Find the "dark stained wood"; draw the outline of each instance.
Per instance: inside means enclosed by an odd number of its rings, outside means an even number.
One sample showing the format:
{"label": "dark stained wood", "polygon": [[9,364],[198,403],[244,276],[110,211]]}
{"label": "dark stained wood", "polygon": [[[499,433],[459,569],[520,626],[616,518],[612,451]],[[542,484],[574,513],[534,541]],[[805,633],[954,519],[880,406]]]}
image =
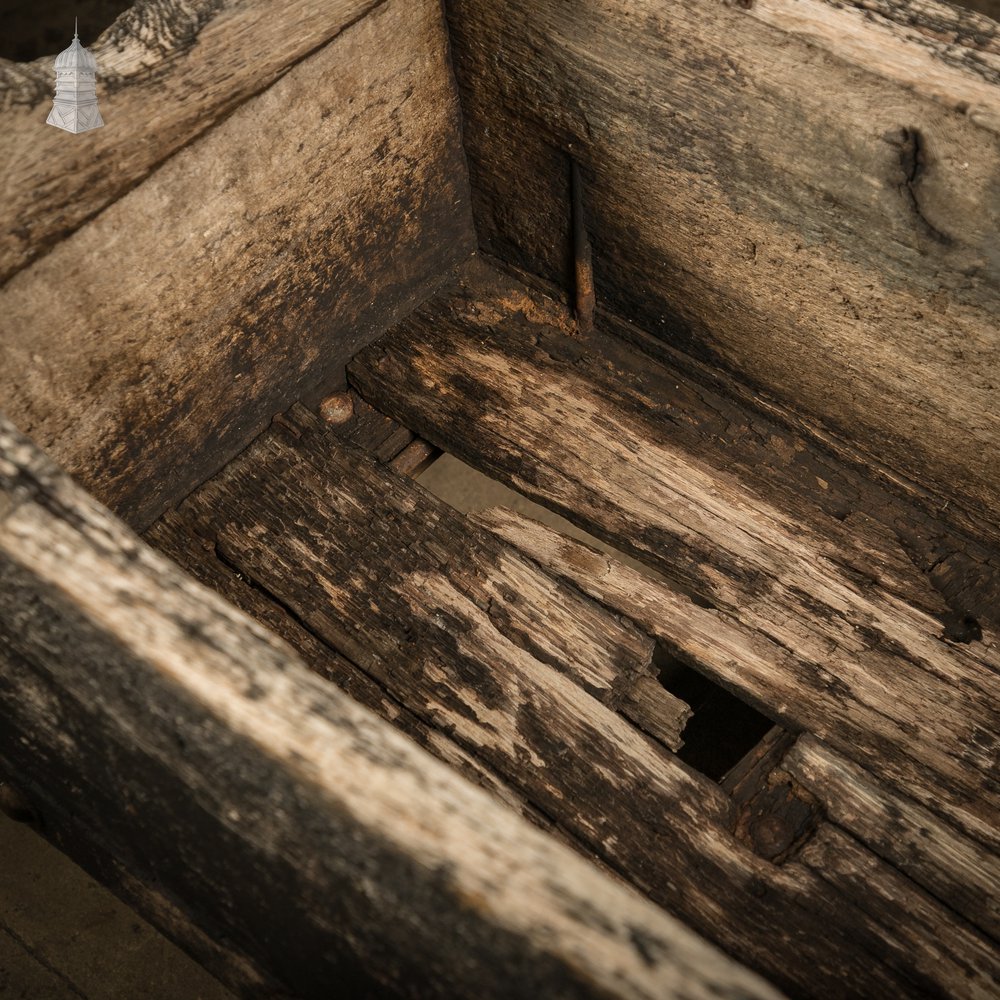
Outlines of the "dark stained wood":
{"label": "dark stained wood", "polygon": [[775,992],[644,900],[610,880],[439,763],[308,670],[284,643],[183,574],[86,495],[5,421],[0,422],[0,726],[0,766],[40,802],[46,789],[106,851],[127,860],[134,876],[155,878],[198,917],[199,926],[259,959],[296,995],[329,997],[332,984],[349,996],[735,997],[775,998]]}
{"label": "dark stained wood", "polygon": [[350,376],[363,395],[437,446],[453,453],[664,573],[695,599],[637,576],[587,549],[582,560],[555,554],[560,573],[599,599],[623,609],[681,656],[737,691],[776,721],[812,732],[990,845],[997,846],[998,657],[992,633],[969,647],[948,637],[949,625],[927,608],[935,593],[915,595],[914,570],[903,558],[883,559],[881,545],[834,518],[817,519],[773,490],[757,490],[717,458],[705,429],[693,439],[682,428],[693,416],[662,395],[649,395],[629,376],[634,366],[655,367],[647,357],[623,368],[607,338],[586,341],[516,316],[483,322],[460,294],[442,297],[353,361]]}
{"label": "dark stained wood", "polygon": [[203,536],[206,526],[193,517],[170,511],[158,520],[143,536],[145,541],[169,557],[201,583],[218,593],[242,611],[251,616],[293,647],[312,671],[335,684],[355,700],[377,714],[456,770],[541,826],[550,824],[493,772],[459,746],[442,730],[426,724],[409,711],[382,686],[345,656],[313,633],[271,594],[238,572],[220,558],[213,541]]}
{"label": "dark stained wood", "polygon": [[[474,243],[444,19],[437,0],[386,0],[297,63],[283,76],[166,160],[154,173],[0,288],[0,406],[90,491],[139,528],[213,472],[265,428],[272,415],[301,397],[313,401],[342,386],[344,360],[429,294],[452,264],[471,253]],[[263,22],[250,33],[263,46]]]}
{"label": "dark stained wood", "polygon": [[949,906],[996,939],[1000,939],[1000,863],[995,852],[988,851],[918,803],[892,790],[845,757],[808,735],[798,740],[781,765],[820,798],[831,819]]}
{"label": "dark stained wood", "polygon": [[960,991],[963,995],[987,998],[995,995],[1000,978],[1000,959],[995,942],[987,940],[951,910],[932,898],[904,877],[893,867],[863,848],[859,842],[833,825],[824,824],[798,855],[796,863],[810,868],[886,930],[884,939],[886,948],[909,956],[915,968],[951,983],[961,984]]}
{"label": "dark stained wood", "polygon": [[[619,662],[628,642],[616,617],[597,619],[574,586],[554,583],[533,558],[526,559],[408,480],[298,408],[183,503],[180,514],[208,528],[228,564],[272,594],[315,635],[346,653],[425,724],[445,731],[570,836],[661,904],[796,996],[824,996],[847,981],[854,995],[962,993],[967,984],[918,971],[898,948],[886,948],[878,920],[845,902],[805,865],[771,865],[731,833],[737,817],[718,786],[687,768],[609,710],[620,697],[593,680],[599,662]],[[603,657],[588,653],[604,645]]]}
{"label": "dark stained wood", "polygon": [[994,323],[1000,311],[1000,188],[1000,43],[995,22],[932,0],[769,0],[693,5],[682,0],[610,0],[572,5],[553,0],[450,0],[448,6],[481,249],[572,291],[573,269],[568,154],[578,163],[586,186],[598,302],[675,347],[736,376],[757,396],[770,396],[953,502],[983,516],[1000,508],[1000,417],[995,402],[1000,366]]}

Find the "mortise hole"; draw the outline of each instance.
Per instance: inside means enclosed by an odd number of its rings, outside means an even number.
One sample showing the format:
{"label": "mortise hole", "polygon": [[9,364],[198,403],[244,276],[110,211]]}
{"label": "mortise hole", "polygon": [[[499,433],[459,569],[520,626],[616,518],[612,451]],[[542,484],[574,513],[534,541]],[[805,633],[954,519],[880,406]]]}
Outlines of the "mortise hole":
{"label": "mortise hole", "polygon": [[713,780],[718,782],[758,744],[773,727],[773,722],[748,704],[696,670],[686,665],[658,643],[654,656],[654,665],[659,669],[659,679],[664,688],[688,704],[693,714],[685,727],[683,735],[684,745],[677,754],[681,760]]}
{"label": "mortise hole", "polygon": [[134,4],[129,0],[51,0],[43,5],[31,0],[17,0],[4,6],[0,16],[0,57],[18,62],[29,62],[42,56],[55,55],[67,47],[73,38],[74,18],[78,18],[81,43],[88,47],[125,11]]}

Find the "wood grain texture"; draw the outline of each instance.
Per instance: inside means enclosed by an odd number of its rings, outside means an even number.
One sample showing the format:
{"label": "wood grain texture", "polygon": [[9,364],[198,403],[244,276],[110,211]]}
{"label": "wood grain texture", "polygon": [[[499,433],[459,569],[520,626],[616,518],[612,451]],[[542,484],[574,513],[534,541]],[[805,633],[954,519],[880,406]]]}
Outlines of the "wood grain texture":
{"label": "wood grain texture", "polygon": [[0,151],[0,174],[5,178],[5,197],[0,205],[0,284],[149,175],[159,164],[228,115],[244,101],[268,87],[296,63],[376,6],[379,0],[296,0],[278,5],[251,0],[139,0],[96,39],[82,38],[98,62],[98,98],[107,126],[75,142],[42,125],[51,103],[54,83],[53,55],[24,64],[0,60],[0,129],[5,138]]}
{"label": "wood grain texture", "polygon": [[304,667],[287,646],[157,555],[75,485],[5,421],[0,426],[0,693],[0,758],[31,794],[48,787],[109,850],[135,857],[137,874],[154,874],[197,912],[205,927],[252,951],[298,996],[328,996],[332,983],[354,997],[393,992],[409,996],[775,997],[774,991],[633,893],[617,885],[444,767]]}
{"label": "wood grain texture", "polygon": [[890,928],[885,936],[886,946],[911,956],[916,967],[954,983],[961,983],[962,995],[986,1000],[995,996],[1000,979],[1000,957],[995,944],[982,936],[951,911],[910,882],[891,866],[864,849],[856,840],[834,826],[825,823],[801,851],[796,863],[809,867],[844,896],[857,902],[865,912],[878,919],[880,926]]}
{"label": "wood grain texture", "polygon": [[[1000,429],[994,400],[1000,365],[994,329],[1000,306],[1000,134],[982,124],[1000,105],[992,23],[938,5],[789,3],[692,5],[658,0],[627,4],[614,0],[571,7],[558,2],[451,0],[449,12],[482,249],[568,289],[572,287],[568,151],[581,166],[591,227],[598,302],[692,355],[739,377],[758,395],[770,396],[940,494],[983,514],[1000,508]],[[977,93],[938,102],[881,71],[880,56],[936,89],[941,75],[955,73]],[[823,13],[822,44],[811,27],[801,35],[781,19]],[[966,100],[981,110],[974,116],[956,109]]]}
{"label": "wood grain texture", "polygon": [[1000,940],[1000,861],[994,852],[987,851],[918,803],[889,789],[848,759],[810,736],[799,738],[781,765],[821,799],[831,819],[846,829],[919,884],[992,937]]}
{"label": "wood grain texture", "polygon": [[274,412],[342,385],[344,359],[429,293],[449,266],[471,251],[473,237],[443,17],[435,0],[383,3],[161,166],[153,175],[4,286],[0,293],[0,398],[6,411],[95,495],[140,527],[212,472],[262,430]]}
{"label": "wood grain texture", "polygon": [[[803,726],[995,847],[1000,742],[996,712],[999,655],[992,632],[971,647],[948,639],[947,626],[913,592],[913,577],[898,558],[894,562],[835,519],[818,522],[769,492],[755,490],[729,468],[715,463],[712,447],[692,447],[676,429],[687,417],[668,397],[648,397],[605,356],[605,341],[570,337],[515,315],[500,323],[481,322],[460,294],[429,305],[355,359],[349,373],[361,393],[432,443],[465,460],[675,580],[681,592],[610,572],[606,557],[590,555],[593,565],[573,579],[597,596],[610,578],[631,615],[675,647],[686,636],[688,658],[714,672],[773,718],[797,728]],[[657,604],[643,607],[643,593],[657,593]]]}
{"label": "wood grain texture", "polygon": [[231,568],[276,599],[314,635],[347,655],[423,723],[450,736],[583,848],[731,953],[797,996],[824,996],[848,982],[853,996],[922,995],[967,988],[944,962],[940,974],[917,969],[873,914],[838,896],[810,868],[770,865],[733,832],[739,818],[717,785],[689,769],[611,710],[626,703],[620,684],[604,690],[595,670],[602,662],[627,671],[635,636],[615,615],[601,619],[576,585],[555,582],[535,557],[525,558],[434,497],[297,408],[182,504],[179,513],[213,542]]}

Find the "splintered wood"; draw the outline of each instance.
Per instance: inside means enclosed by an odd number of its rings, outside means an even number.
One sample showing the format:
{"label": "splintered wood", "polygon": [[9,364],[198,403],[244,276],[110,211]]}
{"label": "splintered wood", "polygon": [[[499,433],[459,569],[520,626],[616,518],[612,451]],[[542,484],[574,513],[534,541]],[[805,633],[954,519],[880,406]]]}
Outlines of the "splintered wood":
{"label": "splintered wood", "polygon": [[644,1000],[673,996],[777,999],[777,992],[674,920],[493,801],[307,669],[289,647],[152,551],[0,418],[0,712],[0,767],[14,766],[34,802],[72,805],[83,836],[131,863],[136,875],[169,887],[198,913],[202,927],[279,973],[284,987],[303,997],[328,996],[331,982],[352,996],[424,995],[629,997]]}
{"label": "splintered wood", "polygon": [[[860,549],[839,521],[807,519],[711,461],[711,451],[697,451],[673,428],[688,419],[685,412],[621,379],[602,344],[516,320],[493,327],[474,321],[461,294],[418,311],[395,332],[355,358],[349,372],[364,396],[436,445],[464,459],[654,567],[697,599],[691,601],[667,592],[639,615],[664,642],[681,644],[691,659],[793,728],[806,728],[995,848],[999,843],[1000,785],[997,653],[947,641],[943,620],[906,598],[907,582],[878,583],[901,572],[898,562],[871,558],[871,548]],[[616,586],[614,575],[577,573],[574,579],[590,592]],[[634,600],[637,580],[616,583],[620,599]]]}
{"label": "splintered wood", "polygon": [[[826,996],[847,981],[856,995],[876,997],[947,989],[981,996],[998,970],[996,955],[964,921],[931,950],[934,917],[944,919],[943,907],[929,902],[922,912],[931,916],[898,935],[917,886],[899,896],[885,862],[850,834],[842,834],[886,889],[878,898],[831,881],[810,853],[771,864],[736,834],[739,818],[725,791],[654,743],[623,715],[638,718],[646,731],[677,747],[688,712],[659,687],[655,725],[641,715],[656,684],[651,672],[651,637],[680,633],[671,643],[701,666],[715,632],[723,665],[739,663],[751,630],[724,613],[693,604],[686,596],[648,579],[629,580],[618,561],[499,511],[467,519],[391,468],[390,461],[408,441],[393,425],[356,406],[357,420],[332,430],[298,407],[148,533],[186,564],[216,560],[206,577],[237,574],[268,602],[272,616],[285,615],[299,624],[280,631],[294,642],[304,627],[307,647],[329,646],[369,678],[400,711],[383,713],[447,760],[468,759],[482,784],[529,815],[543,817],[587,855],[596,858],[706,936],[796,996]],[[782,769],[780,753],[759,780],[780,781],[807,804],[815,801]],[[646,593],[646,609],[668,605],[661,621],[624,597]],[[756,643],[759,672],[780,645]],[[916,961],[903,944],[924,939],[929,953]],[[184,536],[205,539],[196,558],[184,554]],[[709,617],[683,631],[684,610]],[[736,666],[726,666],[726,682],[738,689]],[[832,836],[820,816],[816,835]],[[774,947],[778,926],[784,946]]]}

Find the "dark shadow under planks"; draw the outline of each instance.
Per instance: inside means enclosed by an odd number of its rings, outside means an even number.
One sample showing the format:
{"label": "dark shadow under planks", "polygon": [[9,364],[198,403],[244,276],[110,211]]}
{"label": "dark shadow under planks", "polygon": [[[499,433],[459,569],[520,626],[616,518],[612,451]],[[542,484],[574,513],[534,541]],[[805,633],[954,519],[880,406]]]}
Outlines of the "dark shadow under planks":
{"label": "dark shadow under planks", "polygon": [[0,407],[96,496],[135,526],[144,527],[253,439],[275,412],[343,385],[343,365],[354,352],[422,301],[475,245],[444,18],[435,0],[385,0],[163,163],[154,173],[0,288]]}
{"label": "dark shadow under planks", "polygon": [[[447,506],[335,435],[321,432],[314,418],[300,410],[289,416],[183,504],[179,514],[212,538],[229,565],[273,594],[322,641],[340,647],[397,700],[427,725],[443,730],[576,840],[673,912],[796,995],[823,995],[846,981],[858,996],[883,996],[886,992],[931,993],[952,976],[953,965],[943,959],[938,971],[918,969],[882,928],[906,917],[892,906],[868,913],[863,900],[844,901],[803,865],[784,870],[761,859],[732,836],[729,804],[716,785],[689,771],[608,710],[616,691],[594,687],[594,674],[580,660],[594,639],[583,641],[578,623],[592,618],[574,587],[553,589],[534,558],[522,562]],[[620,626],[605,618],[602,628],[620,636]],[[987,972],[980,962],[976,982]]]}
{"label": "dark shadow under planks", "polygon": [[464,288],[441,296],[356,359],[349,372],[362,394],[426,438],[648,563],[698,597],[693,601],[662,587],[665,619],[645,621],[666,642],[690,638],[693,658],[773,718],[809,730],[988,843],[996,845],[997,653],[993,641],[966,646],[945,640],[940,599],[883,529],[858,530],[794,494],[794,476],[779,477],[776,489],[760,473],[744,478],[729,460],[740,444],[723,438],[728,421],[753,425],[753,417],[734,406],[722,414],[700,401],[698,389],[609,337],[579,338],[502,305],[510,293],[477,271]]}

